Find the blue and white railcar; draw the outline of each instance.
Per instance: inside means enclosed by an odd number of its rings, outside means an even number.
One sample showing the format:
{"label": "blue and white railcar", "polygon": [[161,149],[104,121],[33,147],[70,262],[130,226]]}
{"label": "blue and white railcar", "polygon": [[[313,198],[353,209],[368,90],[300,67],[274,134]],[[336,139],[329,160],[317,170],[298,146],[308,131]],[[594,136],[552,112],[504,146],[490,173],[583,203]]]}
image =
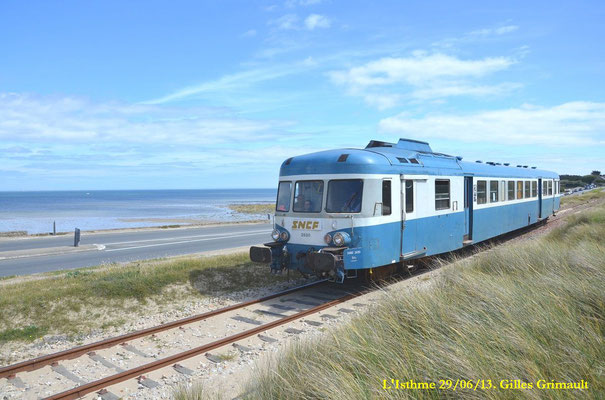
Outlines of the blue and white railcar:
{"label": "blue and white railcar", "polygon": [[398,143],[371,141],[365,149],[342,149],[325,151],[289,158],[281,166],[272,242],[250,248],[250,256],[253,261],[269,263],[273,271],[293,269],[304,273],[330,277],[338,282],[381,266],[400,265],[408,260],[449,252],[542,221],[560,208],[560,187],[558,174],[533,167],[485,162],[464,162],[461,158],[433,152],[428,143],[401,138]]}

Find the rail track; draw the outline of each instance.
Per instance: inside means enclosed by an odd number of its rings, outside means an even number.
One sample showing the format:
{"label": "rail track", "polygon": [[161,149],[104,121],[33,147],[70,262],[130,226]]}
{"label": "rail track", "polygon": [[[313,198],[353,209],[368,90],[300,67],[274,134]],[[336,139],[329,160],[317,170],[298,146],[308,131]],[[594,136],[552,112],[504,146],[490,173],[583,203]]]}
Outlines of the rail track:
{"label": "rail track", "polygon": [[327,280],[322,280],[312,283],[289,289],[259,298],[225,307],[164,324],[136,331],[100,341],[28,360],[4,367],[0,368],[0,378],[13,377],[16,373],[26,371],[32,371],[60,361],[72,359],[96,350],[100,350],[121,344],[132,340],[189,324],[252,305],[257,304],[322,284]]}
{"label": "rail track", "polygon": [[359,296],[364,293],[362,290],[358,292],[349,294],[328,302],[283,318],[276,320],[228,337],[161,359],[105,378],[82,385],[46,398],[48,400],[63,400],[76,399],[90,393],[101,390],[105,388],[129,379],[139,377],[146,373],[171,365],[176,365],[177,362],[205,353],[212,350],[238,341],[276,327],[318,312],[352,299]]}
{"label": "rail track", "polygon": [[[336,298],[323,295],[313,294],[312,290],[328,284],[324,279],[259,298],[153,327],[137,331],[36,358],[0,368],[0,378],[5,378],[15,387],[25,389],[26,385],[19,375],[50,366],[55,374],[59,374],[80,385],[48,396],[41,393],[28,393],[38,398],[43,397],[49,399],[75,399],[96,391],[102,399],[117,399],[118,397],[102,389],[133,378],[140,378],[145,374],[172,365],[179,372],[187,373],[187,369],[180,366],[177,362],[197,356],[274,328],[319,312],[361,295],[364,291],[358,290],[351,293],[346,292]],[[312,294],[303,294],[307,300],[296,298],[288,299],[304,306],[298,308],[279,304],[272,307],[280,307],[284,310],[297,310],[294,314],[288,315],[266,310],[255,310],[270,316],[280,318],[263,324],[257,320],[244,317],[240,317],[243,323],[259,324],[251,329],[242,330],[238,333],[160,358],[152,362],[143,363],[133,368],[122,370],[95,352],[97,351],[126,345],[133,340],[153,336],[161,332],[178,329],[190,324],[208,321],[219,315],[241,310],[249,306],[258,305],[281,298],[285,304],[287,295],[301,293],[309,290]],[[58,362],[77,359],[87,355],[96,362],[121,371],[99,379],[85,382]],[[137,352],[137,348],[130,348],[130,351]],[[315,304],[320,299],[320,304]]]}

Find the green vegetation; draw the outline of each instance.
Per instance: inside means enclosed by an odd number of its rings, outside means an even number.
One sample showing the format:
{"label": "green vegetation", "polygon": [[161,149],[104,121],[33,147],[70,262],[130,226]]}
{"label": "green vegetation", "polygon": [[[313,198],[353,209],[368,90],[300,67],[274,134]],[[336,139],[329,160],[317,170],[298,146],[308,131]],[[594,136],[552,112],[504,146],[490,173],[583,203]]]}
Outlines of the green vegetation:
{"label": "green vegetation", "polygon": [[234,204],[227,206],[232,210],[239,213],[248,214],[270,214],[274,213],[275,209],[275,203],[265,203],[263,204]]}
{"label": "green vegetation", "polygon": [[230,361],[236,359],[238,354],[235,352],[231,352],[233,351],[219,354],[214,355],[221,361]]}
{"label": "green vegetation", "polygon": [[140,315],[140,308],[148,304],[168,304],[176,299],[192,298],[265,286],[288,278],[268,274],[267,266],[250,263],[246,253],[211,257],[183,258],[138,262],[125,265],[114,265],[104,268],[91,268],[49,273],[42,279],[12,282],[4,280],[0,289],[0,342],[12,340],[31,340],[49,333],[58,334],[82,334],[97,328],[106,328],[118,325],[128,320],[127,315]]}
{"label": "green vegetation", "polygon": [[221,399],[220,394],[211,395],[209,390],[206,389],[203,385],[199,383],[195,383],[190,387],[182,386],[177,389],[173,395],[173,400],[202,400],[217,399]]}
{"label": "green vegetation", "polygon": [[588,184],[594,184],[598,186],[605,186],[605,179],[600,177],[600,171],[593,171],[590,175],[586,175],[582,176],[578,175],[560,175],[561,183],[561,189],[571,189],[577,187],[583,187]]}
{"label": "green vegetation", "polygon": [[[249,398],[278,399],[324,399],[409,398],[520,399],[599,398],[605,391],[604,367],[605,353],[605,242],[605,205],[570,217],[567,224],[538,239],[501,246],[471,258],[457,261],[443,269],[440,275],[424,288],[396,293],[390,291],[383,301],[370,311],[318,340],[294,344],[277,359],[263,366],[246,390]],[[438,388],[441,380],[485,380],[497,387],[492,390],[427,390],[383,389],[385,378],[387,386],[394,386],[390,380],[425,382],[435,382]],[[588,382],[588,390],[546,390],[537,388],[537,380],[565,382]],[[532,384],[533,388],[524,390],[504,390],[499,387],[501,381],[515,379]]]}
{"label": "green vegetation", "polygon": [[563,196],[561,199],[561,205],[565,207],[574,206],[591,202],[591,201],[603,199],[605,198],[605,191],[601,189],[595,189],[586,193]]}
{"label": "green vegetation", "polygon": [[33,325],[22,328],[12,329],[7,329],[3,331],[0,331],[0,343],[14,340],[27,341],[32,341],[39,337],[45,335],[47,331],[46,328],[36,327],[38,326]]}

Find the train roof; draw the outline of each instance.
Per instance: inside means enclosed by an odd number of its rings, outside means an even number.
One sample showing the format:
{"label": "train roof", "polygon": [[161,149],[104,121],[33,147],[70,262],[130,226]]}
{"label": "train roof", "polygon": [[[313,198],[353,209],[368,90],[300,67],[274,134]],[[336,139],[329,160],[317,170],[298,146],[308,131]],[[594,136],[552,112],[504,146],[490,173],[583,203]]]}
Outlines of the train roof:
{"label": "train roof", "polygon": [[425,142],[402,138],[396,143],[373,140],[363,149],[346,148],[317,152],[289,158],[283,162],[280,171],[280,176],[324,174],[349,174],[353,173],[372,174],[415,174],[438,175],[464,175],[523,178],[558,178],[558,174],[528,166],[517,166],[492,162],[472,162],[462,161],[462,157],[433,152],[429,144]]}

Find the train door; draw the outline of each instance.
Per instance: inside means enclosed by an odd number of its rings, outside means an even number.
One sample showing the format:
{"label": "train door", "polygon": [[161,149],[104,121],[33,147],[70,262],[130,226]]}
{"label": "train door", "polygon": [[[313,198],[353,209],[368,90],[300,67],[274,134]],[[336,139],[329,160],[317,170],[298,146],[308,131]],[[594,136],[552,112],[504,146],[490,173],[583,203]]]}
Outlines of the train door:
{"label": "train door", "polygon": [[539,202],[538,211],[538,218],[541,219],[543,218],[542,205],[542,192],[543,194],[542,187],[543,183],[541,178],[539,178],[538,181],[538,204]]}
{"label": "train door", "polygon": [[401,256],[404,258],[416,252],[416,247],[417,239],[416,235],[417,225],[415,220],[416,212],[416,182],[412,179],[403,179],[402,175],[401,184]]}
{"label": "train door", "polygon": [[465,228],[463,242],[469,243],[472,241],[473,215],[473,176],[464,176],[464,200],[465,222]]}
{"label": "train door", "polygon": [[555,207],[556,187],[556,180],[552,180],[549,189],[549,195],[552,195],[551,199],[552,203],[552,207],[551,212],[554,216]]}

